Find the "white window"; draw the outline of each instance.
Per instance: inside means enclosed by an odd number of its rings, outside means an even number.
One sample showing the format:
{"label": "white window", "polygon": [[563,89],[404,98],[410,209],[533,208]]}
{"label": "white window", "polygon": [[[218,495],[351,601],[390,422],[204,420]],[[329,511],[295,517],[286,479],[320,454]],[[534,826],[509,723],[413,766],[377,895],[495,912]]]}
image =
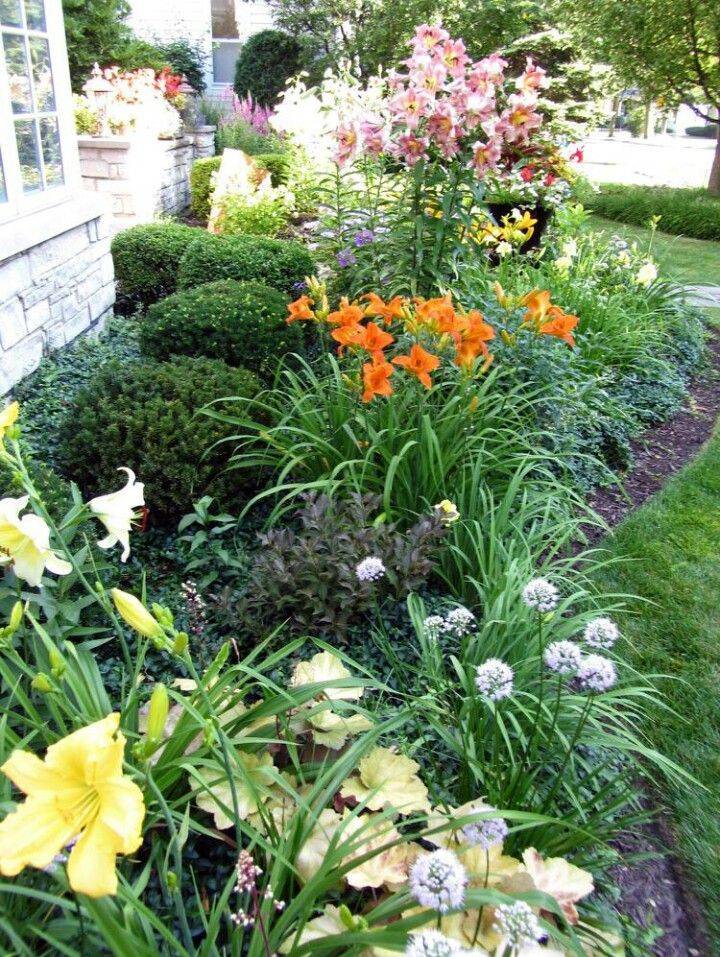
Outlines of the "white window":
{"label": "white window", "polygon": [[77,152],[74,141],[74,121],[60,0],[0,0],[0,220],[8,220],[60,202],[67,198],[70,186],[77,186]]}
{"label": "white window", "polygon": [[239,54],[241,46],[236,13],[236,4],[243,0],[211,0],[213,59],[213,81],[217,84],[232,84],[234,80],[235,64]]}

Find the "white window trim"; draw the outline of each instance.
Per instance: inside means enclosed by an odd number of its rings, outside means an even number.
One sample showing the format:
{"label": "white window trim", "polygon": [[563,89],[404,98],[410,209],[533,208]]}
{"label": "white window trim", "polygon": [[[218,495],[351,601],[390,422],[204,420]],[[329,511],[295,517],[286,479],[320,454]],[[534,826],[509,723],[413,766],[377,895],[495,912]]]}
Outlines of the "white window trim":
{"label": "white window trim", "polygon": [[[0,42],[0,144],[8,201],[0,204],[0,224],[64,203],[80,188],[80,173],[74,119],[74,108],[71,89],[61,0],[45,0],[46,31],[17,31],[20,35],[26,34],[47,37],[48,41],[56,108],[52,112],[57,114],[64,182],[55,187],[30,194],[23,193],[15,134],[14,118],[10,102],[8,77],[3,46]],[[17,32],[7,27],[8,32]]]}

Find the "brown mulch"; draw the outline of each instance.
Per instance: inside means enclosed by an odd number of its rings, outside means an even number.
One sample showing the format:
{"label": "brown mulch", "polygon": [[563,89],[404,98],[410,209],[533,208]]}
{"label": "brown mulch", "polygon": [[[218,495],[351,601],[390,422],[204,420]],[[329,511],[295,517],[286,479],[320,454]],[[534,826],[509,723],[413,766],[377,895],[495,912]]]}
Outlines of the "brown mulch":
{"label": "brown mulch", "polygon": [[[655,924],[664,932],[648,952],[660,957],[711,957],[712,951],[703,916],[703,909],[673,852],[674,837],[671,820],[661,814],[652,823],[620,836],[614,845],[624,858],[643,857],[641,861],[621,864],[614,869],[613,876],[620,891],[619,910],[638,926],[645,927]],[[691,384],[686,405],[673,419],[647,431],[633,443],[633,469],[623,478],[623,488],[600,489],[590,500],[590,505],[612,529],[633,510],[659,491],[669,479],[693,458],[712,434],[720,412],[720,333],[714,332],[708,343],[708,364]],[[587,538],[596,543],[605,533],[601,527],[586,527]],[[648,795],[648,806],[655,801]]]}

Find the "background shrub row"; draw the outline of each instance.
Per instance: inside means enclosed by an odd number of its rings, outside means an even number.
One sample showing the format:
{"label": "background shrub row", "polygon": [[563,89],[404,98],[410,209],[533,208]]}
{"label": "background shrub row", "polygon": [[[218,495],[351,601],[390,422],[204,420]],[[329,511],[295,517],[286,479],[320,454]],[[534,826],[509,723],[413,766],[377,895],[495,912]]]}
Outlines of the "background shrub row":
{"label": "background shrub row", "polygon": [[596,194],[587,184],[580,188],[580,197],[583,203],[594,212],[609,219],[645,227],[653,216],[660,216],[658,227],[661,231],[706,240],[720,240],[720,198],[711,196],[705,189],[697,189],[619,184],[603,184]]}

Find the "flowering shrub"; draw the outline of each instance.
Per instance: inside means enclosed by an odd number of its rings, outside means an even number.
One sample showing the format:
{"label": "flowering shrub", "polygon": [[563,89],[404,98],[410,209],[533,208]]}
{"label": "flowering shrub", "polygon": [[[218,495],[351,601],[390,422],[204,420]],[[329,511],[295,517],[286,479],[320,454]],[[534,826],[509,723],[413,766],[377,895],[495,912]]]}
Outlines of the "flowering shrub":
{"label": "flowering shrub", "polygon": [[[159,72],[149,69],[126,71],[114,66],[101,70],[97,67],[92,78],[105,82],[108,88],[102,103],[88,92],[76,100],[76,107],[82,118],[82,128],[97,135],[106,132],[123,135],[133,133],[156,137],[172,137],[178,135],[182,128],[182,120],[179,111],[184,104],[184,96],[178,91],[183,79],[166,68]],[[89,116],[95,117],[95,129],[90,129]]]}

